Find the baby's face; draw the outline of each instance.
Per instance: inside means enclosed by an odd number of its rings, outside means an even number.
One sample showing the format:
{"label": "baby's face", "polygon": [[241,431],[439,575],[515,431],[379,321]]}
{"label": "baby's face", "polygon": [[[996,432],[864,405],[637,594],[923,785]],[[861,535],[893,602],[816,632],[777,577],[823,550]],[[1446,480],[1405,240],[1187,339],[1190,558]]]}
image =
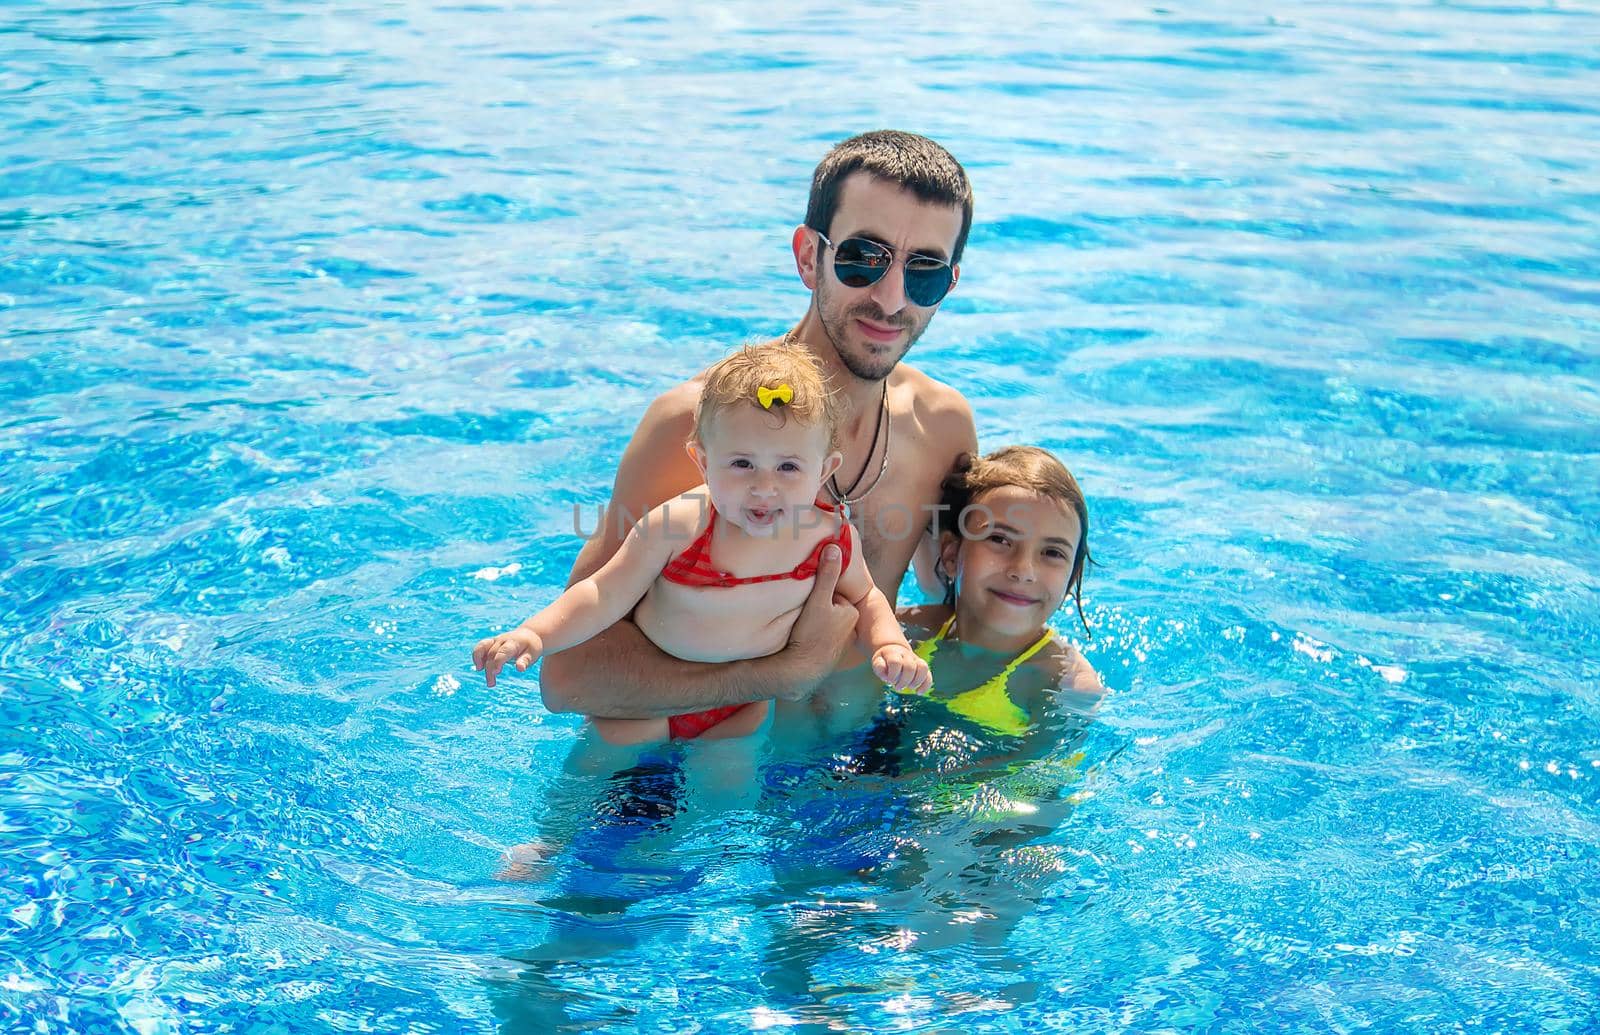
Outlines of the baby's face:
{"label": "baby's face", "polygon": [[702,442],[691,444],[691,451],[701,465],[713,503],[719,514],[752,535],[771,537],[792,531],[818,497],[823,482],[837,469],[841,459],[839,452],[829,452],[826,428],[806,425],[793,418],[750,405],[738,405],[717,412],[702,428]]}

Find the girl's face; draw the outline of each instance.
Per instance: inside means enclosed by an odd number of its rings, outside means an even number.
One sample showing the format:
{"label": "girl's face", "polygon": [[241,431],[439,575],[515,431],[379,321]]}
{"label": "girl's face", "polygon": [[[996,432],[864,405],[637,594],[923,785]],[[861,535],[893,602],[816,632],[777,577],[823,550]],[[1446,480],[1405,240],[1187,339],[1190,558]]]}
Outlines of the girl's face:
{"label": "girl's face", "polygon": [[752,536],[771,537],[795,530],[817,498],[824,481],[837,469],[842,458],[838,452],[829,452],[826,428],[806,425],[797,420],[753,406],[737,405],[717,412],[702,429],[703,441],[689,443],[689,452],[705,478],[712,502],[719,514]]}
{"label": "girl's face", "polygon": [[965,536],[944,535],[939,562],[946,576],[955,579],[958,630],[963,641],[1006,651],[1037,638],[1064,600],[1082,530],[1076,514],[1063,502],[1017,486],[1005,486],[980,494],[967,509],[961,524]]}

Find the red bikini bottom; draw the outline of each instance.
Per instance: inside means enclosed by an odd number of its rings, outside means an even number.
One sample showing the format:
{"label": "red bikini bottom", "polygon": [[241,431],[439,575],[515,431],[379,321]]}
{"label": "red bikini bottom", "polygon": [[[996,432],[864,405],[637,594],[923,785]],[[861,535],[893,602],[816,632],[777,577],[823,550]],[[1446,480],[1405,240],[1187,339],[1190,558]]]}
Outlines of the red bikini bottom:
{"label": "red bikini bottom", "polygon": [[732,705],[689,714],[668,717],[669,736],[674,739],[692,739],[724,721],[742,708],[744,705]]}

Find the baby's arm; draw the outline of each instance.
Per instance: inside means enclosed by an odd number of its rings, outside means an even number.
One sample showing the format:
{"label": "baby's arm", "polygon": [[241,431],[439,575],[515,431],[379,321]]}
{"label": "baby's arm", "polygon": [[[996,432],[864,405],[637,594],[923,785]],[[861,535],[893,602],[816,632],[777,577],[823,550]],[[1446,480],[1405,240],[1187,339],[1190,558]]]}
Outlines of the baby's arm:
{"label": "baby's arm", "polygon": [[[513,630],[481,641],[474,649],[474,665],[485,672],[487,685],[493,688],[496,675],[508,661],[514,661],[518,671],[526,671],[541,655],[556,653],[582,643],[618,622],[639,602],[670,559],[676,537],[669,526],[669,503],[656,508],[636,523],[616,553],[596,573],[573,584],[552,603]],[[680,503],[680,514],[691,505]]]}
{"label": "baby's arm", "polygon": [[873,670],[883,681],[896,689],[921,693],[931,689],[932,679],[928,666],[911,648],[887,598],[874,584],[859,551],[855,551],[838,584],[838,592],[857,606],[859,616],[856,628],[858,642],[871,657]]}

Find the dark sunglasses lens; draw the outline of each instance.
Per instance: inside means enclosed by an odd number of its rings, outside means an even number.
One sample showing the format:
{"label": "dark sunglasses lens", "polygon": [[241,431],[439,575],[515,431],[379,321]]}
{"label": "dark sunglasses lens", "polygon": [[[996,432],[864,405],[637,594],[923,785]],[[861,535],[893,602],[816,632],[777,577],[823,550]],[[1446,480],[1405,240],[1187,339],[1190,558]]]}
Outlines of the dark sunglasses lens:
{"label": "dark sunglasses lens", "polygon": [[908,261],[905,273],[905,284],[906,296],[912,303],[922,307],[930,307],[938,304],[949,291],[953,278],[952,267],[944,262],[921,256],[913,255]]}
{"label": "dark sunglasses lens", "polygon": [[856,288],[868,286],[878,281],[888,269],[892,262],[892,255],[888,250],[873,242],[859,238],[852,238],[841,242],[836,246],[834,267],[836,275],[845,286]]}

